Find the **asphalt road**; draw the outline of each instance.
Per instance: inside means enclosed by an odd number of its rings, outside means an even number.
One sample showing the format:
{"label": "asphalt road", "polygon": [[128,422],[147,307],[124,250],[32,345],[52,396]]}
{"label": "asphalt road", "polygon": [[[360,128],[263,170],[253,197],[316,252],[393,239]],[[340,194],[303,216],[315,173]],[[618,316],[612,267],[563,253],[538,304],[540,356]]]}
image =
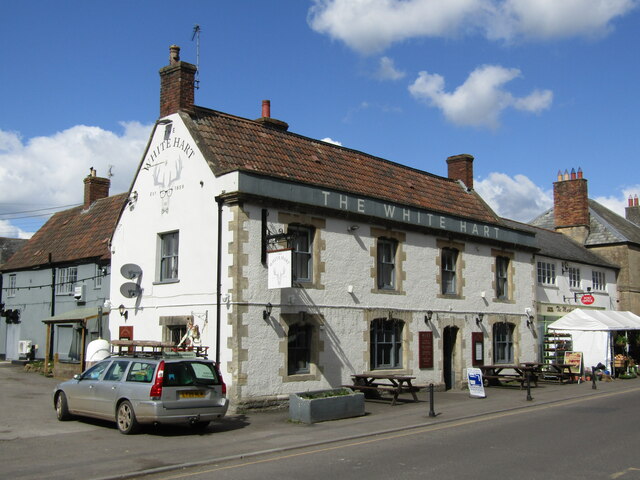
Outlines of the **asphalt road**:
{"label": "asphalt road", "polygon": [[468,419],[297,451],[176,471],[142,478],[149,480],[207,479],[211,478],[241,480],[272,478],[296,478],[317,479],[340,478],[393,479],[432,478],[441,480],[466,478],[481,479],[617,479],[624,480],[640,478],[638,392],[585,398]]}

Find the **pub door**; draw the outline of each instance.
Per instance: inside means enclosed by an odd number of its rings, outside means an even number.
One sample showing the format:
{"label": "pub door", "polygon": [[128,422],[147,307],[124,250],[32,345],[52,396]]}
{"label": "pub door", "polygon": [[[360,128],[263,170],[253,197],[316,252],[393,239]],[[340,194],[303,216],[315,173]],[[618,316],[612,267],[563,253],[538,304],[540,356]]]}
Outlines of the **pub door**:
{"label": "pub door", "polygon": [[449,326],[444,328],[443,337],[443,367],[444,381],[446,390],[451,390],[454,386],[456,381],[455,376],[454,360],[455,356],[455,348],[458,331],[458,327],[453,326]]}

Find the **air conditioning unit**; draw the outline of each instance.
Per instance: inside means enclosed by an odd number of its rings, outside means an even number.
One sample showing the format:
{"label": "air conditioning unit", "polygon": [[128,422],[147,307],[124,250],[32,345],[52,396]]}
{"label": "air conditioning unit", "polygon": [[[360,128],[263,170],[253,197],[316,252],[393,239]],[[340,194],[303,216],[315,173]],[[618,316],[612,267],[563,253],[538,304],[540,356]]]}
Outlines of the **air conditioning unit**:
{"label": "air conditioning unit", "polygon": [[87,285],[83,284],[81,285],[77,285],[74,290],[74,297],[78,303],[85,302],[86,296],[86,286]]}
{"label": "air conditioning unit", "polygon": [[32,343],[32,341],[28,340],[20,340],[18,343],[18,352],[20,356],[26,356],[30,351]]}

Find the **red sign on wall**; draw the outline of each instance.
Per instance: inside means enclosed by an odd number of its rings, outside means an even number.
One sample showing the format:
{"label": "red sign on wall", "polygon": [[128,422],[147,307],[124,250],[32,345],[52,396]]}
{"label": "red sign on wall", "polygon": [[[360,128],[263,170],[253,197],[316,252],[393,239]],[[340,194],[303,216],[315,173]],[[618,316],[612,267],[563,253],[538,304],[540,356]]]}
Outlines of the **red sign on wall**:
{"label": "red sign on wall", "polygon": [[433,368],[433,332],[419,332],[419,368]]}
{"label": "red sign on wall", "polygon": [[581,302],[586,305],[590,305],[594,303],[595,299],[593,295],[589,294],[586,294],[581,297]]}

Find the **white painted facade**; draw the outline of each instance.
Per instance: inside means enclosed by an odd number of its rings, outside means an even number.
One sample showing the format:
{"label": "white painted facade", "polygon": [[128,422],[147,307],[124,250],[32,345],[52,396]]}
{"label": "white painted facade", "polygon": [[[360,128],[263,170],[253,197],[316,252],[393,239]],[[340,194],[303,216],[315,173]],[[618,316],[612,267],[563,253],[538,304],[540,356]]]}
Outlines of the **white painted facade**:
{"label": "white painted facade", "polygon": [[[133,326],[134,340],[165,340],[167,325],[191,317],[202,333],[202,344],[210,346],[210,358],[218,358],[234,404],[264,404],[285,400],[289,393],[327,388],[351,383],[350,374],[370,371],[370,327],[372,319],[391,318],[402,321],[402,366],[392,371],[415,375],[417,384],[445,385],[443,348],[446,327],[457,327],[451,355],[453,385],[462,385],[466,368],[471,366],[472,332],[483,332],[484,363],[493,363],[492,327],[497,323],[508,322],[514,325],[514,362],[537,360],[536,341],[532,328],[527,327],[525,309],[535,309],[535,268],[532,248],[504,249],[500,243],[480,237],[477,241],[444,231],[439,235],[419,226],[409,225],[405,228],[369,217],[346,216],[337,209],[286,204],[287,191],[273,191],[274,198],[243,197],[241,173],[233,172],[216,178],[178,113],[164,118],[172,123],[157,125],[131,188],[129,206],[123,211],[112,240],[112,269],[110,329],[112,339],[118,338],[122,326]],[[270,232],[286,231],[288,224],[315,225],[313,260],[314,281],[307,285],[276,290],[267,290],[267,269],[262,262],[263,208],[268,211],[267,224]],[[312,358],[309,374],[289,375],[287,371],[287,333],[290,324],[300,319],[313,325]],[[397,259],[398,291],[384,293],[376,288],[376,239],[382,234],[400,238]],[[452,241],[461,247],[461,295],[455,298],[440,295],[440,253],[442,243]],[[160,282],[160,234],[179,231],[178,280]],[[511,299],[506,301],[495,300],[495,273],[496,251],[511,255],[510,272]],[[433,368],[419,368],[419,332],[433,332]],[[220,338],[216,339],[218,233],[221,239]],[[124,264],[139,265],[143,275],[130,281],[119,272]],[[139,283],[140,295],[131,299],[121,294],[120,287],[126,282]],[[217,198],[224,199],[219,233]],[[127,320],[117,310],[121,303],[128,310]],[[273,305],[270,316],[263,318],[267,303]],[[433,311],[431,322],[424,322],[427,311]],[[485,316],[478,326],[478,312]],[[359,229],[347,231],[354,224]]]}

